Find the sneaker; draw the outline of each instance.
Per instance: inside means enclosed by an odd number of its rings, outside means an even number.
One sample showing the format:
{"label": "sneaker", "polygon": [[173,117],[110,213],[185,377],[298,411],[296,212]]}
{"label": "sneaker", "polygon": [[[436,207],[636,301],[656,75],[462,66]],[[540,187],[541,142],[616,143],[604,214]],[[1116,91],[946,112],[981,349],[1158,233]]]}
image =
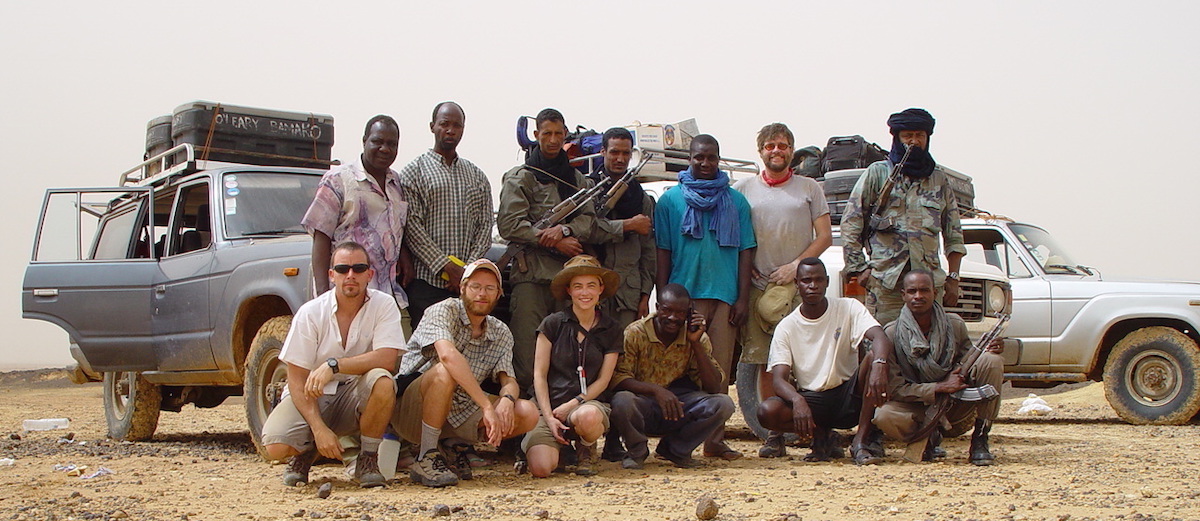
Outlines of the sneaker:
{"label": "sneaker", "polygon": [[314,448],[306,452],[295,455],[290,460],[283,476],[283,481],[285,485],[291,487],[300,484],[307,484],[309,481],[309,471],[318,454],[317,450]]}
{"label": "sneaker", "polygon": [[459,479],[449,468],[440,450],[433,448],[421,455],[410,467],[410,477],[413,481],[429,487],[441,487],[458,484]]}
{"label": "sneaker", "polygon": [[777,458],[786,456],[786,449],[784,443],[784,437],[783,433],[775,431],[770,431],[762,446],[758,451],[759,458]]}
{"label": "sneaker", "polygon": [[576,442],[576,448],[577,462],[575,471],[575,475],[586,476],[596,475],[598,472],[595,468],[597,461],[596,448],[595,444],[591,445],[585,445],[580,442]]}
{"label": "sneaker", "polygon": [[386,482],[386,478],[381,473],[378,466],[378,452],[360,451],[355,470],[355,479],[362,488],[370,488],[383,486]]}

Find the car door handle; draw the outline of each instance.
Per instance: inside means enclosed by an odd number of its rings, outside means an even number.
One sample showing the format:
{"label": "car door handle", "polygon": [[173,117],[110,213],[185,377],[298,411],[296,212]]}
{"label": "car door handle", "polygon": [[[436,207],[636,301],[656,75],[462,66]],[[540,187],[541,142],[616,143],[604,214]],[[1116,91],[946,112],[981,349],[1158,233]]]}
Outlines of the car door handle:
{"label": "car door handle", "polygon": [[54,288],[44,288],[40,289],[34,289],[32,293],[36,297],[57,297],[59,293],[59,290]]}
{"label": "car door handle", "polygon": [[155,288],[155,293],[158,294],[165,294],[168,288],[164,285],[157,285]]}

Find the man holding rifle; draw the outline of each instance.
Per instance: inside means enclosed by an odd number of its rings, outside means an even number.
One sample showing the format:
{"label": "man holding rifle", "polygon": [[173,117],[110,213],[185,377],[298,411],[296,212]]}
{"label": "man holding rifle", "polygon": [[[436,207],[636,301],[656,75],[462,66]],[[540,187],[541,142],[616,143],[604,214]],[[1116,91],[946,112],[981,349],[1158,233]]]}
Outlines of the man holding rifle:
{"label": "man holding rifle", "polygon": [[[992,341],[966,371],[957,367],[973,347],[964,321],[958,315],[946,312],[935,300],[932,273],[926,270],[911,270],[902,279],[904,307],[898,319],[886,326],[885,331],[894,346],[890,365],[889,401],[875,411],[874,422],[886,435],[906,441],[917,431],[939,395],[957,393],[969,388],[983,388],[990,385],[992,391],[999,389],[1003,382],[1003,343]],[[968,461],[975,465],[991,465],[995,460],[988,447],[988,437],[992,423],[998,416],[1000,399],[990,392],[975,392],[951,401],[944,418],[951,426],[975,418]],[[942,437],[939,429],[934,429],[927,439],[914,440],[905,459],[929,461],[945,456],[945,451],[939,448]],[[974,402],[965,398],[981,398]]]}
{"label": "man holding rifle", "polygon": [[542,223],[543,219],[558,205],[591,187],[591,182],[571,166],[563,147],[567,134],[564,116],[557,109],[546,108],[536,116],[535,144],[528,152],[525,163],[511,169],[503,175],[496,221],[499,234],[519,251],[512,259],[511,329],[514,340],[513,367],[522,391],[526,396],[532,395],[532,377],[536,332],[543,318],[563,307],[554,298],[550,288],[553,277],[561,271],[566,260],[584,252],[584,243],[611,242],[613,235],[596,227],[595,210],[590,201],[565,215],[558,223]]}
{"label": "man holding rifle", "polygon": [[[847,276],[856,277],[859,284],[868,289],[867,307],[879,322],[885,324],[896,319],[902,306],[900,279],[908,270],[923,269],[932,271],[939,298],[947,308],[956,306],[959,295],[959,268],[962,257],[966,254],[955,195],[944,173],[935,169],[936,163],[928,151],[935,120],[926,110],[911,108],[889,116],[888,123],[893,139],[888,159],[871,164],[853,188],[841,226]],[[948,263],[946,272],[941,267],[937,238],[941,234]]]}

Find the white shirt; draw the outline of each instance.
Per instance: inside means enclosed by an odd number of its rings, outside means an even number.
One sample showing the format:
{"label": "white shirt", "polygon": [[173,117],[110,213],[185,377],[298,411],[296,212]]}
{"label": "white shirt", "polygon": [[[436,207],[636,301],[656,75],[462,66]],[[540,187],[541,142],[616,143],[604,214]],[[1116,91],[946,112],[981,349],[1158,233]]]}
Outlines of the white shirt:
{"label": "white shirt", "polygon": [[795,260],[815,239],[814,221],[830,212],[822,187],[811,178],[793,174],[790,180],[775,187],[769,187],[760,175],[735,182],[733,188],[745,196],[751,207],[751,217],[755,235],[758,245],[754,255],[754,266],[763,276],[752,281],[757,288],[765,289],[768,282],[766,278],[777,268]]}
{"label": "white shirt", "polygon": [[837,387],[849,379],[859,369],[858,348],[868,329],[879,325],[862,303],[852,298],[837,298],[829,300],[829,307],[821,317],[811,321],[802,314],[799,306],[779,322],[776,328],[771,345],[768,362],[768,370],[778,365],[787,365],[792,368],[798,390],[823,391]]}
{"label": "white shirt", "polygon": [[[368,299],[352,320],[344,347],[336,317],[337,301],[334,288],[305,303],[296,313],[279,355],[279,360],[313,371],[329,358],[342,358],[356,356],[377,349],[404,349],[406,342],[400,321],[400,315],[395,299],[389,294],[373,289],[368,289]],[[324,394],[335,394],[339,382],[347,381],[357,376],[338,373],[323,389]],[[285,386],[284,397],[289,392]]]}

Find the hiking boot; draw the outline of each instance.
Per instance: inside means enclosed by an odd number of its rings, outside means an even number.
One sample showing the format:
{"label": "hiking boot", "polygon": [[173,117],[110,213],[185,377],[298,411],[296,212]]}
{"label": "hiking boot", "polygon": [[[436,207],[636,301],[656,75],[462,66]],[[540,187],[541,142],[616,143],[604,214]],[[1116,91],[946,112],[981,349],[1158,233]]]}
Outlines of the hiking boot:
{"label": "hiking boot", "polygon": [[439,449],[433,448],[425,452],[409,467],[410,477],[413,481],[429,487],[441,487],[458,484],[459,478],[450,470],[444,457]]}
{"label": "hiking boot", "polygon": [[449,469],[457,476],[459,480],[473,480],[473,471],[468,454],[472,449],[470,445],[462,444],[443,447],[444,449]]}
{"label": "hiking boot", "polygon": [[383,486],[386,482],[386,478],[381,473],[378,466],[378,452],[360,451],[355,468],[355,479],[362,488],[370,488]]}
{"label": "hiking boot", "polygon": [[289,487],[309,483],[309,471],[318,454],[316,447],[304,452],[296,455],[291,458],[285,471],[283,477],[283,483]]}
{"label": "hiking boot", "polygon": [[969,462],[974,465],[985,466],[994,464],[994,455],[990,452],[988,439],[992,422],[985,419],[976,419],[975,426],[971,440],[969,454]]}
{"label": "hiking boot", "polygon": [[943,436],[940,429],[935,429],[932,434],[928,437],[927,444],[922,456],[922,461],[926,462],[930,462],[945,458],[947,455],[946,451],[940,446],[943,440]]}
{"label": "hiking boot", "polygon": [[577,461],[575,471],[575,475],[586,476],[590,476],[598,473],[595,467],[598,463],[595,448],[595,444],[591,445],[585,445],[581,442],[576,442],[576,451]]}
{"label": "hiking boot", "polygon": [[786,449],[784,443],[784,437],[783,433],[776,431],[770,431],[762,446],[758,451],[759,458],[778,458],[786,455]]}

